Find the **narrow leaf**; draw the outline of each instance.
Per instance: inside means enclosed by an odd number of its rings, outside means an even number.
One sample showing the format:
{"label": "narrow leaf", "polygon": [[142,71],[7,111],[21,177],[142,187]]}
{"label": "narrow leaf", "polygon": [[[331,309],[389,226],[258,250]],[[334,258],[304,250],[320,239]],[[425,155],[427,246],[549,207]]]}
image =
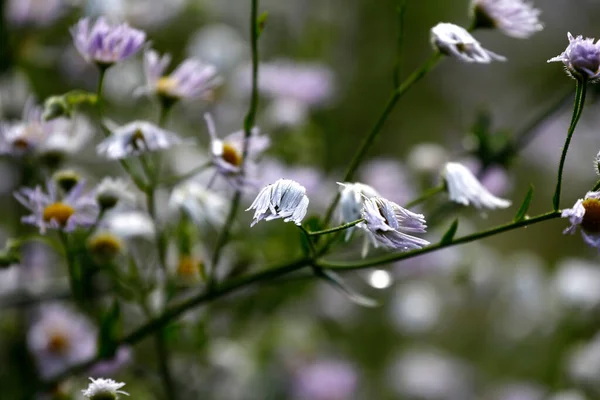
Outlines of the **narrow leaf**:
{"label": "narrow leaf", "polygon": [[319,269],[315,268],[315,272],[317,276],[325,280],[329,284],[336,289],[347,296],[349,300],[358,305],[366,307],[376,307],[380,305],[374,300],[358,293],[347,285],[342,279],[341,277],[332,271],[322,269],[318,268]]}
{"label": "narrow leaf", "polygon": [[257,20],[257,32],[259,36],[263,31],[265,27],[268,16],[268,12],[266,11],[262,13],[261,13]]}
{"label": "narrow leaf", "polygon": [[455,219],[454,221],[446,232],[443,236],[440,241],[440,244],[443,245],[451,243],[457,231],[458,225],[458,219]]}
{"label": "narrow leaf", "polygon": [[530,185],[530,187],[524,199],[515,216],[513,221],[515,222],[519,222],[525,219],[527,211],[528,211],[530,204],[532,200],[534,189],[533,185]]}

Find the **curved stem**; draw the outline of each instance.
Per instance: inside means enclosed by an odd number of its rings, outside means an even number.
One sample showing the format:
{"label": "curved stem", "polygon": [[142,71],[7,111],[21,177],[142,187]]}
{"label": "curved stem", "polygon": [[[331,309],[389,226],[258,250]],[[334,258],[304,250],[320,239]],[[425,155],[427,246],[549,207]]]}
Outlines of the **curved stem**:
{"label": "curved stem", "polygon": [[577,79],[574,108],[571,122],[562,152],[559,165],[557,182],[553,198],[553,207],[555,211],[559,209],[560,204],[561,190],[563,176],[563,171],[566,158],[571,139],[583,110],[585,100],[587,83],[585,79]]}
{"label": "curved stem", "polygon": [[358,224],[366,220],[362,218],[357,220],[356,220],[339,226],[324,230],[319,231],[307,232],[309,236],[316,236],[328,234],[337,232],[345,230]]}
{"label": "curved stem", "polygon": [[474,241],[501,233],[523,227],[535,224],[544,221],[560,217],[561,213],[558,211],[550,211],[550,212],[517,222],[514,222],[492,228],[488,230],[460,237],[446,243],[438,243],[405,253],[400,253],[392,254],[372,259],[354,262],[317,260],[316,265],[325,268],[329,268],[339,270],[346,270],[361,269],[403,260],[449,247]]}
{"label": "curved stem", "polygon": [[436,187],[427,190],[421,195],[419,197],[412,200],[407,203],[404,207],[405,208],[410,208],[415,206],[435,196],[436,195],[445,191],[445,187],[444,185],[441,185]]}
{"label": "curved stem", "polygon": [[594,186],[592,189],[592,191],[596,191],[600,190],[600,179]]}
{"label": "curved stem", "polygon": [[[372,145],[395,106],[399,100],[412,86],[423,78],[428,72],[434,68],[441,59],[443,57],[441,53],[434,53],[420,68],[412,73],[400,86],[395,89],[375,124],[369,133],[364,139],[349,165],[344,175],[343,182],[351,181],[356,171],[362,162],[365,156]],[[335,208],[340,199],[339,191],[327,210],[324,220],[325,227],[331,219]]]}
{"label": "curved stem", "polygon": [[158,182],[158,185],[174,186],[181,182],[193,177],[203,171],[209,168],[213,165],[212,160],[198,166],[183,174],[166,178]]}

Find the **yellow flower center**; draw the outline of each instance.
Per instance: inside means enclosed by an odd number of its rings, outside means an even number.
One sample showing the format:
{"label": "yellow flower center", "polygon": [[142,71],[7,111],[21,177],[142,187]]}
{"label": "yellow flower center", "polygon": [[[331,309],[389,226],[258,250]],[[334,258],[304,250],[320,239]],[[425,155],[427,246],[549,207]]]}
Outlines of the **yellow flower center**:
{"label": "yellow flower center", "polygon": [[591,198],[584,200],[582,204],[585,209],[585,213],[581,222],[581,226],[586,232],[593,233],[600,233],[600,200]]}
{"label": "yellow flower center", "polygon": [[172,78],[168,76],[164,76],[157,80],[156,85],[156,92],[160,95],[170,97],[172,97],[175,89],[177,86],[177,81]]}
{"label": "yellow flower center", "polygon": [[60,354],[65,352],[69,346],[69,342],[68,337],[61,332],[52,332],[49,338],[47,345],[47,350],[52,353],[56,354]]}
{"label": "yellow flower center", "polygon": [[242,156],[237,150],[235,147],[228,143],[224,143],[223,148],[223,152],[222,156],[221,156],[223,160],[234,166],[240,166],[242,161]]}
{"label": "yellow flower center", "polygon": [[61,202],[57,202],[49,205],[43,210],[43,219],[45,222],[49,222],[53,220],[57,221],[61,226],[65,226],[69,219],[75,212],[74,208],[67,204]]}
{"label": "yellow flower center", "polygon": [[179,262],[177,266],[177,273],[180,277],[188,279],[197,279],[201,272],[202,265],[201,261],[196,258],[192,256],[187,256],[185,255],[180,257]]}
{"label": "yellow flower center", "polygon": [[88,247],[92,253],[99,257],[108,258],[113,258],[121,252],[123,245],[120,239],[114,235],[110,233],[99,233],[90,239],[88,243]]}

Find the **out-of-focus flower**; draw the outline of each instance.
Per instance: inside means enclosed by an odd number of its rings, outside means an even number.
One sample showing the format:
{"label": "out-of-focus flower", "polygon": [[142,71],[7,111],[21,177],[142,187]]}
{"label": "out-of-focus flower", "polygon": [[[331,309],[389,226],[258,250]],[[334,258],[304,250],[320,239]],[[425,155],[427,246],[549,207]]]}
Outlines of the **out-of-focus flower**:
{"label": "out-of-focus flower", "polygon": [[[338,183],[340,186],[339,219],[342,224],[351,222],[362,218],[362,211],[365,200],[372,197],[379,196],[379,194],[375,189],[368,185],[360,183]],[[356,227],[347,228],[345,239],[349,240],[355,228]]]}
{"label": "out-of-focus flower", "polygon": [[31,327],[27,335],[27,343],[30,351],[35,359],[42,376],[46,377],[53,376],[63,371],[70,366],[86,360],[95,355],[97,350],[96,331],[92,324],[82,316],[64,307],[57,305],[52,305],[41,308],[37,319]]}
{"label": "out-of-focus flower", "polygon": [[587,244],[600,250],[600,192],[588,192],[583,199],[579,199],[572,208],[562,210],[561,216],[569,219],[571,225],[564,230],[563,234],[573,234],[579,225],[581,228],[582,236]]}
{"label": "out-of-focus flower", "polygon": [[147,82],[146,88],[141,90],[145,92],[155,94],[168,101],[175,101],[181,99],[196,98],[200,98],[204,100],[212,100],[214,96],[214,89],[222,82],[215,67],[195,59],[187,59],[180,64],[170,75],[164,75],[171,61],[171,56],[166,54],[161,57],[157,51],[150,49],[145,52],[144,59],[144,69]]}
{"label": "out-of-focus flower", "polygon": [[307,211],[309,200],[305,193],[305,188],[296,182],[286,179],[279,179],[274,183],[267,186],[262,189],[252,204],[246,211],[253,209],[255,210],[254,218],[251,227],[263,219],[267,221],[279,218],[283,218],[285,222],[293,222],[297,225],[300,226]]}
{"label": "out-of-focus flower", "polygon": [[135,121],[125,125],[112,129],[112,134],[101,142],[96,149],[98,154],[103,155],[110,159],[121,159],[133,156],[139,156],[145,153],[156,151],[165,150],[175,145],[184,142],[177,134],[163,129],[147,121]]}
{"label": "out-of-focus flower", "polygon": [[429,241],[413,236],[407,233],[426,233],[426,227],[425,219],[423,215],[414,213],[402,207],[395,203],[380,197],[374,197],[365,199],[361,215],[366,221],[358,225],[368,231],[375,247],[382,245],[388,248],[406,251],[423,247],[429,245]]}
{"label": "out-of-focus flower", "polygon": [[569,31],[567,35],[569,40],[569,44],[564,52],[559,55],[548,60],[547,62],[563,62],[566,72],[572,77],[576,79],[583,79],[592,81],[596,81],[600,76],[600,39],[595,44],[593,38],[584,38],[580,35],[574,38]]}
{"label": "out-of-focus flower", "polygon": [[111,379],[107,379],[101,378],[95,379],[90,377],[90,383],[87,389],[82,390],[83,395],[91,400],[118,400],[119,394],[123,394],[129,396],[127,392],[120,390],[126,383],[117,382]]}
{"label": "out-of-focus flower", "polygon": [[448,160],[449,155],[446,149],[442,146],[436,143],[429,143],[425,142],[416,145],[412,148],[408,156],[407,163],[408,167],[412,169],[416,172],[429,173],[437,173]]}
{"label": "out-of-focus flower", "polygon": [[89,371],[90,374],[98,376],[110,376],[114,374],[121,369],[126,365],[130,363],[132,359],[132,351],[131,347],[127,346],[120,346],[117,350],[113,358],[109,359],[104,359],[93,366]]}
{"label": "out-of-focus flower", "polygon": [[87,62],[92,62],[104,67],[107,67],[115,63],[129,58],[142,48],[146,39],[146,35],[143,31],[132,28],[126,23],[115,26],[108,23],[105,18],[101,17],[91,26],[91,18],[82,18],[76,25],[71,28],[71,34],[73,38],[75,46],[79,52]]}
{"label": "out-of-focus flower", "polygon": [[110,20],[129,21],[138,26],[142,26],[150,29],[154,31],[170,21],[182,11],[186,4],[186,0],[173,0],[166,2],[163,0],[129,0],[125,1],[103,0],[87,0],[85,4],[87,15],[100,15],[107,16]]}
{"label": "out-of-focus flower", "polygon": [[43,27],[51,25],[65,14],[69,8],[69,2],[62,0],[9,0],[6,5],[6,19],[10,24],[18,26],[30,26]]}
{"label": "out-of-focus flower", "polygon": [[92,235],[87,241],[86,245],[92,255],[98,260],[102,262],[112,261],[119,254],[123,251],[124,247],[123,243],[120,237],[107,230],[99,230]]}
{"label": "out-of-focus flower", "polygon": [[439,320],[442,313],[443,299],[437,288],[432,283],[424,281],[422,282],[417,281],[406,284],[399,285],[396,291],[394,299],[391,305],[392,314],[391,318],[399,330],[406,334],[422,334],[432,329]]}
{"label": "out-of-focus flower", "polygon": [[557,268],[553,282],[553,286],[561,300],[568,306],[587,311],[593,310],[600,305],[600,271],[595,263],[577,259],[566,259]]}
{"label": "out-of-focus flower", "polygon": [[191,180],[188,180],[176,186],[172,192],[169,201],[169,207],[172,212],[176,212],[181,211],[191,218],[197,224],[201,226],[208,225],[214,227],[220,227],[225,221],[227,209],[227,201],[221,196],[215,192],[209,190],[199,183]]}
{"label": "out-of-focus flower", "polygon": [[27,188],[22,188],[14,194],[15,198],[23,205],[34,213],[24,217],[20,220],[24,223],[38,226],[43,235],[48,228],[67,231],[71,231],[78,227],[84,227],[93,225],[97,219],[98,213],[98,207],[94,198],[90,193],[84,193],[85,180],[81,180],[76,186],[63,196],[60,195],[58,188],[52,180],[46,182],[47,194],[43,192],[39,185],[35,189]]}
{"label": "out-of-focus flower", "polygon": [[461,27],[450,23],[440,23],[431,29],[431,41],[435,49],[446,55],[454,57],[464,62],[468,62],[483,63],[487,64],[494,60],[501,61],[506,61],[505,57],[501,56],[482,47],[481,45],[468,31]]}
{"label": "out-of-focus flower", "polygon": [[36,152],[39,158],[48,166],[56,166],[63,162],[66,158],[77,155],[91,139],[94,133],[93,128],[90,122],[87,118],[79,115],[69,119],[65,118],[57,118],[53,120],[43,122],[49,133],[45,140],[41,143]]}
{"label": "out-of-focus flower", "polygon": [[191,37],[188,43],[187,50],[188,54],[206,61],[214,65],[221,71],[229,71],[240,63],[248,54],[248,45],[238,31],[228,25],[221,23],[216,23],[204,26]]}
{"label": "out-of-focus flower", "polygon": [[587,398],[583,393],[578,391],[578,390],[573,389],[569,389],[571,390],[565,390],[552,394],[549,398],[548,396],[548,400],[587,400]]}
{"label": "out-of-focus flower", "polygon": [[40,107],[36,106],[33,101],[28,100],[24,108],[21,121],[0,123],[0,154],[9,154],[19,156],[33,153],[37,148],[50,134],[49,124],[42,120],[41,115],[42,111]]}
{"label": "out-of-focus flower", "polygon": [[[297,63],[287,60],[280,60],[267,63],[262,63],[259,68],[258,87],[260,92],[273,100],[267,112],[278,125],[295,125],[304,121],[308,115],[310,108],[322,106],[332,98],[334,90],[333,75],[330,69],[323,65],[317,64],[308,64]],[[237,77],[238,87],[245,93],[249,93],[251,89],[251,69],[249,65],[240,70]]]}
{"label": "out-of-focus flower", "polygon": [[364,164],[359,173],[362,182],[377,188],[380,196],[394,201],[399,204],[403,204],[411,200],[415,195],[415,185],[412,183],[410,175],[404,166],[396,160],[389,158],[376,158]]}
{"label": "out-of-focus flower", "polygon": [[500,30],[508,36],[519,38],[527,38],[531,36],[535,33],[542,30],[543,26],[539,20],[540,11],[524,0],[472,0],[471,7],[471,13],[474,20],[474,28],[496,28]]}
{"label": "out-of-focus flower", "polygon": [[506,208],[512,204],[509,200],[499,198],[493,195],[482,185],[468,168],[458,163],[451,162],[446,164],[442,175],[451,201],[467,206],[471,204],[475,207],[479,209],[485,208],[489,209]]}
{"label": "out-of-focus flower", "polygon": [[450,399],[469,399],[474,397],[471,381],[471,371],[467,364],[457,359],[452,358],[434,349],[409,349],[398,357],[391,367],[388,373],[388,381],[391,387],[398,393],[401,398],[413,398],[433,400]]}
{"label": "out-of-focus flower", "polygon": [[600,389],[597,378],[600,374],[600,334],[596,334],[589,342],[577,344],[570,350],[567,359],[567,370],[570,377],[576,384],[590,386],[597,390]]}
{"label": "out-of-focus flower", "polygon": [[294,400],[347,400],[355,397],[358,387],[358,374],[355,368],[347,362],[334,360],[320,360],[302,367],[296,372],[293,381],[293,395]]}
{"label": "out-of-focus flower", "polygon": [[155,227],[154,222],[147,214],[140,211],[130,211],[116,212],[112,211],[102,220],[102,228],[124,239],[139,238],[137,237],[152,239],[155,237]]}
{"label": "out-of-focus flower", "polygon": [[515,381],[513,382],[505,383],[493,388],[490,392],[485,394],[484,398],[488,398],[492,400],[542,400],[547,399],[545,388],[539,384],[525,381]]}
{"label": "out-of-focus flower", "polygon": [[101,210],[107,210],[114,207],[122,200],[130,203],[135,201],[135,197],[128,185],[122,178],[105,177],[95,188],[95,196],[98,204]]}
{"label": "out-of-focus flower", "polygon": [[221,176],[225,177],[230,184],[237,189],[244,187],[247,182],[242,174],[241,168],[243,163],[247,167],[253,168],[248,162],[253,163],[270,145],[270,140],[268,136],[260,134],[259,128],[253,128],[250,136],[248,139],[248,160],[243,160],[243,151],[245,136],[245,131],[234,132],[222,139],[218,137],[214,122],[211,116],[207,113],[205,117],[210,138],[210,146],[212,159],[217,171]]}

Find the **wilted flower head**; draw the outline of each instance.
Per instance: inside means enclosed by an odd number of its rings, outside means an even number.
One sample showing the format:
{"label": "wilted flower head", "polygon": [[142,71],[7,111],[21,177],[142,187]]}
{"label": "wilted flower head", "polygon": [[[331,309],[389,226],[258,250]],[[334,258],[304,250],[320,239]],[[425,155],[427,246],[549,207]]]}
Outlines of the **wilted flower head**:
{"label": "wilted flower head", "polygon": [[121,159],[133,156],[139,156],[148,152],[158,151],[167,149],[176,144],[182,143],[182,139],[176,134],[172,132],[164,130],[157,126],[147,121],[135,121],[122,126],[112,129],[112,134],[101,142],[97,147],[97,153],[111,159]]}
{"label": "wilted flower head", "polygon": [[365,200],[362,212],[362,217],[366,221],[360,225],[364,228],[371,234],[371,238],[375,248],[380,244],[388,248],[404,251],[421,248],[430,244],[428,241],[408,234],[409,233],[426,233],[426,223],[423,215],[414,213],[402,207],[395,203],[380,197],[375,196]]}
{"label": "wilted flower head", "polygon": [[178,185],[173,189],[169,202],[169,208],[173,211],[179,211],[184,213],[190,217],[196,224],[203,225],[207,223],[215,227],[222,225],[225,221],[227,204],[226,200],[218,194],[205,188],[205,186],[197,182],[189,180]]}
{"label": "wilted flower head", "polygon": [[478,209],[485,208],[489,209],[506,208],[510,206],[511,201],[499,198],[491,194],[478,180],[468,168],[459,163],[451,162],[446,164],[442,175],[451,201],[467,206],[471,204]]}
{"label": "wilted flower head", "polygon": [[574,38],[569,31],[568,35],[569,44],[564,52],[559,55],[548,60],[547,62],[563,62],[566,72],[575,79],[584,79],[594,81],[600,77],[600,40],[595,43],[593,38],[584,38],[580,35]]}
{"label": "wilted flower head", "polygon": [[0,154],[9,154],[19,156],[33,153],[47,138],[50,134],[50,125],[42,119],[41,115],[42,111],[32,100],[28,100],[24,108],[21,121],[0,123]]}
{"label": "wilted flower head", "polygon": [[67,231],[71,231],[80,226],[84,227],[93,225],[97,218],[98,214],[98,207],[93,196],[88,193],[84,193],[85,180],[81,180],[67,193],[63,196],[60,192],[54,181],[50,180],[46,182],[47,194],[43,192],[39,185],[35,189],[27,188],[23,188],[14,194],[15,198],[23,205],[29,209],[33,214],[22,217],[21,221],[26,224],[35,225],[39,227],[42,234],[49,228]]}
{"label": "wilted flower head", "polygon": [[579,199],[572,208],[562,210],[561,216],[564,218],[569,218],[571,225],[563,231],[564,234],[573,234],[579,225],[582,230],[582,236],[587,244],[600,250],[600,192],[588,192],[583,199]]}
{"label": "wilted flower head", "polygon": [[[379,195],[375,189],[368,185],[360,183],[337,183],[340,185],[339,218],[341,223],[348,223],[360,219],[365,199],[371,198]],[[350,238],[355,227],[352,227],[346,230],[346,241]]]}
{"label": "wilted flower head", "polygon": [[446,55],[454,57],[464,62],[489,63],[494,60],[501,61],[505,61],[505,57],[496,54],[482,47],[481,45],[468,31],[461,27],[450,23],[440,23],[431,29],[431,41],[434,47],[442,53]]}
{"label": "wilted flower head", "polygon": [[[222,139],[218,138],[214,122],[210,114],[204,115],[211,140],[210,145],[213,162],[216,167],[218,172],[228,180],[234,187],[238,188],[243,187],[246,182],[241,174],[241,167],[244,162],[243,157],[243,152],[245,132],[241,131],[234,132]],[[251,135],[248,139],[248,161],[252,162],[264,152],[270,145],[270,141],[269,137],[265,135],[261,135],[259,129],[255,127],[252,130]]]}
{"label": "wilted flower head", "polygon": [[104,210],[110,209],[116,206],[119,201],[122,200],[133,202],[135,197],[128,185],[122,178],[105,177],[95,188],[95,194],[96,200],[100,208]]}
{"label": "wilted flower head", "polygon": [[92,400],[118,400],[118,394],[123,394],[129,396],[129,393],[119,390],[126,384],[109,379],[100,378],[96,379],[90,377],[90,383],[87,389],[82,390],[83,395],[88,398]]}
{"label": "wilted flower head", "polygon": [[255,209],[254,219],[251,226],[264,219],[268,221],[279,218],[283,218],[285,223],[291,221],[300,226],[307,211],[309,200],[305,193],[305,188],[296,182],[288,179],[279,179],[274,183],[267,186],[262,189],[252,204],[246,211]]}
{"label": "wilted flower head", "polygon": [[86,61],[96,63],[102,66],[109,66],[119,61],[125,60],[141,49],[146,39],[146,35],[143,31],[132,28],[126,23],[115,26],[108,23],[105,18],[101,17],[90,27],[91,22],[90,18],[84,18],[78,21],[76,25],[71,28],[71,33],[76,48]]}
{"label": "wilted flower head", "polygon": [[168,53],[161,57],[157,51],[153,50],[147,50],[144,56],[144,67],[147,84],[146,91],[155,94],[169,100],[173,101],[185,98],[200,98],[204,100],[212,100],[215,87],[221,83],[216,67],[195,59],[187,59],[182,63],[169,75],[164,75],[171,61],[171,57]]}
{"label": "wilted flower head", "polygon": [[474,27],[479,28],[495,28],[499,29],[508,36],[519,38],[526,38],[543,29],[543,25],[540,23],[539,18],[540,11],[524,0],[472,0],[471,7],[472,16],[474,19]]}
{"label": "wilted flower head", "polygon": [[70,366],[86,360],[95,355],[97,350],[96,337],[96,331],[92,324],[82,316],[64,307],[56,305],[41,307],[37,320],[32,325],[27,334],[27,343],[30,351],[35,359],[41,374],[46,377],[55,375],[63,371]]}

